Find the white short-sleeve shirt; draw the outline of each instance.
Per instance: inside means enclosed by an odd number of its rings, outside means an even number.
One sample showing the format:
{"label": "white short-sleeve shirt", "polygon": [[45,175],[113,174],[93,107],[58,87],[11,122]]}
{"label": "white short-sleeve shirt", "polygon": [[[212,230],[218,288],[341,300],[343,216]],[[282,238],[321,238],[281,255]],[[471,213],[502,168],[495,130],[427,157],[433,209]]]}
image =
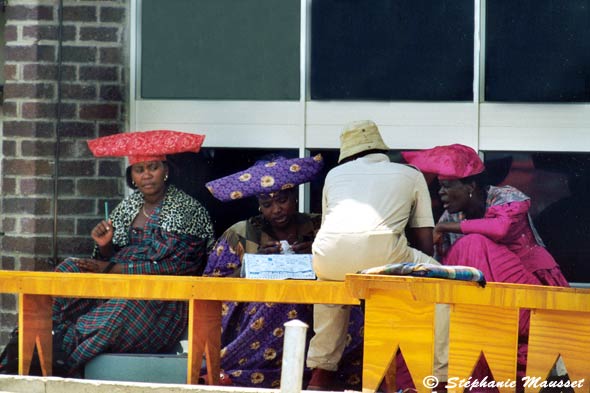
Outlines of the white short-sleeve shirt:
{"label": "white short-sleeve shirt", "polygon": [[[353,273],[364,268],[399,262],[423,262],[436,263],[432,258],[408,246],[405,234],[406,225],[412,228],[434,227],[430,197],[424,177],[418,170],[408,166],[391,162],[385,154],[376,153],[364,156],[334,168],[327,175],[323,192],[323,210],[322,225],[313,245],[314,267],[319,277],[325,279],[343,279],[345,273]],[[337,272],[329,273],[336,264],[341,267]]]}

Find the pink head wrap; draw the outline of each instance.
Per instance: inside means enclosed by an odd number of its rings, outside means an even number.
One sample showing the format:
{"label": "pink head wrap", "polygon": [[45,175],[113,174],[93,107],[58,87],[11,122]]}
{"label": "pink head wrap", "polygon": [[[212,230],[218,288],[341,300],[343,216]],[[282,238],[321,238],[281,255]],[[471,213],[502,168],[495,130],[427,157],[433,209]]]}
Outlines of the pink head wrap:
{"label": "pink head wrap", "polygon": [[440,180],[455,180],[471,176],[482,173],[485,168],[483,163],[476,152],[471,148],[467,146],[459,144],[453,144],[451,145],[437,146],[433,148],[417,151],[410,151],[401,153],[405,161],[423,171],[421,172],[436,174]]}

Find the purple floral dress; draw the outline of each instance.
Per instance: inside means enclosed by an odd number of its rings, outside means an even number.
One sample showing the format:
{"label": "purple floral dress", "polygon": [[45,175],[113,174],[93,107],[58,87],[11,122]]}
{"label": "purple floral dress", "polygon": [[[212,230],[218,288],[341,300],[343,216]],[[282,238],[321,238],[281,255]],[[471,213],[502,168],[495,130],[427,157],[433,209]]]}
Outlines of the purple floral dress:
{"label": "purple floral dress", "polygon": [[[238,386],[266,388],[280,388],[280,383],[284,327],[284,323],[295,318],[309,324],[307,346],[313,334],[313,306],[304,304],[246,303],[227,302],[223,304],[221,366],[222,370],[229,375],[233,385]],[[220,277],[239,277],[244,253],[257,253],[259,245],[267,241],[273,240],[272,232],[261,215],[239,222],[228,229],[219,239],[210,254],[204,275]],[[363,316],[359,307],[355,307],[352,312],[347,346],[341,365],[340,371],[348,389],[361,390]],[[298,213],[296,217],[298,225],[297,238],[315,237],[322,218],[318,215],[311,215]],[[310,376],[310,370],[304,370],[304,387]]]}

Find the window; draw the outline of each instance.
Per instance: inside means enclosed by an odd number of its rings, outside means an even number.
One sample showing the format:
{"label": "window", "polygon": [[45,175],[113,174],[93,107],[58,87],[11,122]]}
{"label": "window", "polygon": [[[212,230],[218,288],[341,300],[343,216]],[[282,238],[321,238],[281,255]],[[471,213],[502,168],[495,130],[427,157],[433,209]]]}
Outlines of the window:
{"label": "window", "polygon": [[245,100],[298,100],[300,87],[299,79],[300,7],[299,0],[166,0],[143,0],[141,14],[141,97],[155,99],[222,99]]}
{"label": "window", "polygon": [[486,167],[493,167],[495,174],[495,181],[502,185],[509,184],[521,190],[531,198],[532,205],[530,213],[537,230],[548,250],[559,264],[567,280],[571,282],[590,282],[590,213],[590,207],[587,200],[587,196],[590,189],[590,154],[584,153],[519,152],[485,152]]}
{"label": "window", "polygon": [[311,98],[318,100],[340,99],[349,100],[417,100],[421,101],[446,100],[471,101],[473,96],[473,47],[474,15],[473,0],[443,0],[434,2],[429,0],[374,0],[370,1],[348,0],[318,0],[312,2],[311,59]]}
{"label": "window", "polygon": [[485,71],[485,101],[526,102],[590,102],[590,0],[580,0],[557,1],[551,0],[523,0],[517,1],[487,0],[486,16]]}

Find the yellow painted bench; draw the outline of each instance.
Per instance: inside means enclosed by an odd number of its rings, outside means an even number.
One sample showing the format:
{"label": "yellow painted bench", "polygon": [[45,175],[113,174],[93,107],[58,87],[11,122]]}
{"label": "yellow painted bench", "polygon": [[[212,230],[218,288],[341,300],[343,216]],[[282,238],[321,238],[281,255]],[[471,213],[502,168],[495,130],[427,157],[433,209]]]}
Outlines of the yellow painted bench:
{"label": "yellow painted bench", "polygon": [[[489,282],[484,289],[475,283],[423,278],[348,274],[346,282],[280,281],[195,277],[0,271],[0,292],[19,294],[19,374],[28,374],[34,346],[38,348],[44,375],[51,375],[51,300],[53,296],[71,297],[185,300],[189,302],[189,345],[187,383],[193,384],[198,381],[202,356],[206,357],[210,384],[218,384],[221,310],[221,301],[347,304],[359,304],[358,299],[365,299],[365,332],[363,378],[363,392],[373,392],[390,369],[397,347],[401,349],[418,391],[427,392],[422,380],[432,374],[434,338],[434,309],[436,303],[451,304],[449,359],[449,377],[467,380],[482,350],[497,381],[515,379],[519,308],[533,309],[531,318],[527,375],[545,378],[559,354],[563,356],[571,381],[585,379],[585,384],[575,391],[590,392],[590,289],[530,286]],[[527,391],[539,391],[530,387]],[[514,389],[500,389],[507,392]]]}
{"label": "yellow painted bench", "polygon": [[206,358],[209,379],[207,383],[212,385],[219,384],[221,319],[221,301],[294,303],[359,304],[359,300],[350,295],[343,282],[328,282],[293,280],[253,280],[249,279],[173,276],[57,273],[16,271],[0,271],[0,293],[18,293],[19,303],[19,375],[28,374],[34,349],[37,344],[43,375],[52,375],[51,301],[53,296],[64,297],[146,299],[157,300],[184,300],[189,302],[188,353],[187,383],[194,384],[198,382],[203,354]]}
{"label": "yellow painted bench", "polygon": [[[538,392],[541,381],[545,380],[558,356],[562,356],[571,381],[578,381],[575,392],[590,392],[590,289],[522,285],[501,283],[489,283],[483,288],[472,282],[413,277],[366,275],[347,275],[346,283],[353,296],[365,300],[364,358],[363,363],[363,392],[374,392],[381,381],[389,373],[396,351],[400,347],[418,392],[427,392],[433,365],[435,303],[450,304],[449,377],[458,388],[448,390],[459,392],[460,381],[468,379],[482,351],[496,381],[515,381],[516,376],[519,309],[531,309],[527,372],[529,386],[524,385],[527,392]],[[506,387],[501,392],[514,392],[514,388]]]}

